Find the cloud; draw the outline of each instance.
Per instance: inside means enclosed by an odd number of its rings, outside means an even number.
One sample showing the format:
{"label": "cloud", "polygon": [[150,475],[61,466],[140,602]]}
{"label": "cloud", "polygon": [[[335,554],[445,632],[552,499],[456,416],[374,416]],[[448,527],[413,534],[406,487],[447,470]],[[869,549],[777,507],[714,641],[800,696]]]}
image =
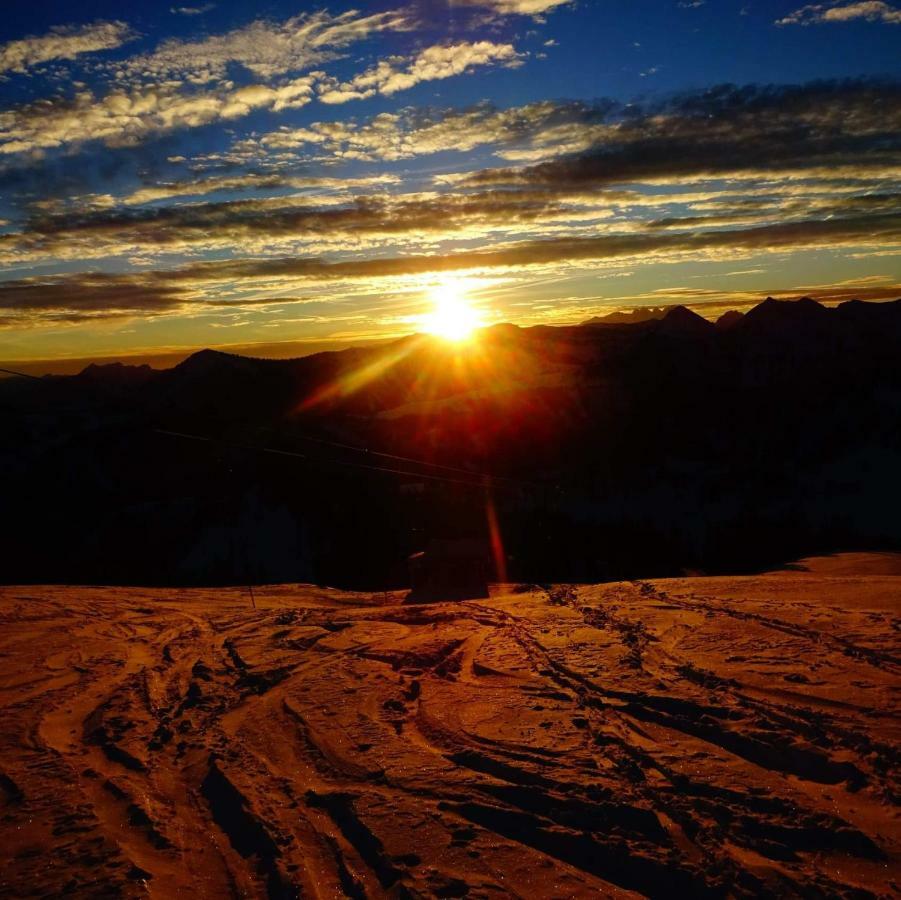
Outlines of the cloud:
{"label": "cloud", "polygon": [[[337,103],[382,92],[391,94],[425,80],[447,78],[491,61],[515,61],[518,57],[511,45],[479,44],[424,49],[403,71],[386,62],[344,86],[316,72],[268,85],[229,86],[186,92],[175,86],[119,89],[99,98],[89,91],[78,92],[72,99],[42,101],[0,112],[0,157],[76,145],[89,141],[101,141],[113,146],[133,145],[151,135],[183,128],[195,128],[218,121],[236,119],[263,108],[275,112],[303,107],[314,98],[316,89],[322,102]],[[318,140],[313,131],[308,132],[312,140]],[[273,138],[272,145],[285,139]],[[295,140],[302,132],[295,131]]]}
{"label": "cloud", "polygon": [[330,122],[315,122],[302,128],[283,128],[241,145],[250,157],[259,158],[271,151],[294,151],[311,146],[337,160],[393,161],[442,152],[468,152],[478,147],[493,147],[499,155],[509,158],[539,158],[584,150],[593,143],[606,113],[616,105],[611,100],[595,103],[543,101],[502,110],[486,102],[466,109],[404,109],[396,113],[382,113],[362,122],[352,119]]}
{"label": "cloud", "polygon": [[176,284],[167,285],[135,275],[93,273],[79,274],[61,277],[17,279],[0,283],[0,310],[8,310],[27,317],[34,314],[55,319],[63,318],[69,321],[137,314],[157,313],[182,306],[189,301],[190,294]]}
{"label": "cloud", "polygon": [[[286,129],[241,142],[250,166],[194,177],[153,179],[115,197],[115,187],[97,187],[98,193],[36,196],[0,237],[0,263],[6,267],[103,259],[107,269],[138,258],[143,271],[28,277],[0,283],[0,318],[20,321],[79,321],[104,316],[156,316],[230,299],[298,293],[298,280],[323,293],[395,290],[398,281],[446,271],[491,270],[501,273],[601,269],[612,266],[747,258],[768,251],[788,253],[811,248],[882,254],[901,247],[897,181],[901,172],[901,83],[858,80],[790,86],[724,86],[655,102],[535,103],[503,110],[486,103],[464,109],[403,109],[362,121],[315,122],[301,129]],[[202,122],[274,107],[278,90],[300,87],[290,78],[280,84],[223,87],[186,94],[136,91],[108,112],[116,142],[145,134],[150,120],[156,129],[173,126],[159,117],[171,104],[203,98],[210,103],[192,111]],[[345,178],[303,174],[296,156],[281,157],[297,148],[312,149],[324,161],[404,159],[421,154],[485,147],[520,164],[442,175],[415,190],[396,176],[378,172]],[[110,97],[69,110],[65,126],[53,119],[65,105],[36,105],[31,114],[49,134],[63,128],[67,138],[102,131],[103,120],[90,120],[90,111]],[[294,101],[306,102],[316,93],[316,74],[308,73]],[[258,166],[254,156],[276,154],[280,168]],[[185,258],[203,260],[168,268]]]}
{"label": "cloud", "polygon": [[0,263],[9,264],[49,260],[105,258],[140,253],[152,264],[154,254],[235,250],[270,254],[287,251],[357,253],[387,244],[409,252],[441,242],[465,241],[493,239],[565,233],[572,237],[709,229],[734,225],[791,224],[815,217],[826,219],[884,215],[898,208],[898,193],[818,195],[815,187],[780,193],[773,189],[743,187],[742,191],[645,194],[634,191],[562,192],[558,189],[492,190],[468,193],[343,196],[288,196],[136,209],[141,204],[191,192],[289,186],[345,191],[355,187],[379,188],[390,176],[341,180],[248,176],[177,183],[144,189],[124,198],[124,209],[108,197],[88,211],[57,211],[35,214],[26,230],[0,236]]}
{"label": "cloud", "polygon": [[301,189],[337,190],[346,191],[367,187],[382,186],[399,183],[400,178],[387,174],[357,178],[291,177],[278,174],[249,174],[180,181],[151,185],[139,189],[121,199],[124,205],[139,205],[179,197],[204,196],[220,192],[236,192],[284,188]]}
{"label": "cloud", "polygon": [[[392,57],[343,84],[320,72],[236,87],[232,81],[220,81],[216,86],[187,90],[181,81],[165,81],[147,85],[116,88],[101,97],[83,88],[72,97],[41,100],[0,112],[0,156],[37,153],[49,149],[71,147],[90,141],[101,141],[111,146],[133,145],[152,135],[240,118],[258,110],[280,111],[301,108],[318,94],[321,102],[338,103],[379,94],[391,95],[425,81],[443,79],[470,71],[475,67],[495,63],[511,66],[518,64],[520,56],[511,45],[484,41],[427,47],[411,59]],[[398,20],[385,13],[362,20],[339,16],[326,29],[321,16],[305,17],[307,38],[321,47],[332,46]],[[278,63],[278,52],[274,50],[258,68],[270,72],[288,65],[286,58]],[[249,52],[243,55],[244,64],[256,69]],[[202,65],[208,74],[213,68],[208,57]],[[382,25],[374,26],[371,20],[378,18]],[[224,67],[230,49],[220,61]]]}
{"label": "cloud", "polygon": [[658,179],[716,172],[802,169],[831,164],[854,165],[856,153],[866,166],[898,162],[901,121],[901,88],[897,82],[817,82],[799,86],[722,86],[684,95],[662,103],[624,105],[615,101],[543,101],[502,110],[487,102],[463,109],[408,108],[379,114],[365,121],[350,118],[329,122],[313,122],[300,128],[285,128],[234,144],[231,153],[194,161],[200,167],[209,163],[295,165],[297,158],[322,162],[403,160],[430,154],[488,149],[498,157],[515,163],[549,162],[550,168],[488,170],[475,176],[441,176],[446,183],[520,183],[556,177],[603,181]]}
{"label": "cloud", "polygon": [[600,128],[594,128],[592,146],[583,152],[525,167],[490,169],[460,178],[458,184],[483,185],[582,187],[757,173],[843,168],[896,170],[901,162],[901,81],[849,81],[845,82],[817,82],[796,87],[722,86],[681,96],[660,106],[632,106],[612,113]]}
{"label": "cloud", "polygon": [[810,4],[776,21],[778,26],[795,25],[807,25],[861,20],[891,24],[901,24],[901,10],[881,0],[863,0],[857,2],[838,4]]}
{"label": "cloud", "polygon": [[409,89],[422,82],[440,80],[465,73],[474,67],[495,64],[517,65],[521,57],[511,44],[499,44],[489,41],[477,41],[427,47],[410,60],[400,57],[394,57],[383,61],[345,83],[332,79],[323,79],[318,88],[320,101],[329,104],[339,104],[353,100],[364,99],[380,94],[388,96]]}
{"label": "cloud", "polygon": [[363,15],[352,11],[333,16],[326,11],[299,14],[282,22],[257,20],[235,30],[196,41],[169,39],[150,53],[133,57],[121,65],[119,78],[129,82],[140,79],[156,82],[167,79],[185,79],[196,85],[226,78],[229,65],[239,65],[257,77],[265,79],[306,70],[334,59],[347,47],[380,32],[409,30],[412,26],[403,12],[392,11]]}
{"label": "cloud", "polygon": [[127,90],[115,90],[99,98],[89,91],[83,91],[66,100],[46,100],[0,112],[0,156],[29,153],[51,148],[67,147],[90,141],[101,141],[114,146],[124,146],[136,143],[150,135],[187,127],[199,127],[213,122],[239,118],[261,108],[276,111],[298,108],[308,103],[313,95],[313,77],[303,76],[272,86],[258,84],[185,93],[174,87],[161,86]]}
{"label": "cloud", "polygon": [[868,216],[838,220],[814,220],[728,231],[690,232],[672,235],[644,234],[607,235],[596,237],[566,237],[517,243],[508,247],[440,254],[337,262],[297,259],[200,263],[186,268],[175,278],[189,282],[209,276],[234,278],[287,277],[322,279],[381,277],[495,267],[517,267],[590,260],[594,261],[665,254],[694,254],[725,250],[742,252],[791,248],[871,244],[901,241],[901,213],[874,217]]}
{"label": "cloud", "polygon": [[[461,110],[405,110],[360,122],[314,123],[307,128],[270,133],[251,145],[248,160],[255,167],[257,154],[310,144],[338,158],[401,159],[416,154],[489,145],[500,155],[564,153],[541,163],[438,175],[429,192],[384,193],[378,189],[402,183],[396,175],[378,174],[347,178],[296,175],[298,161],[279,160],[279,167],[147,184],[118,199],[106,193],[73,196],[70,203],[30,204],[22,230],[0,235],[0,263],[11,265],[54,259],[95,259],[136,254],[221,252],[304,253],[417,252],[430,245],[481,241],[490,248],[500,240],[662,232],[792,223],[817,216],[826,219],[882,215],[897,203],[895,184],[901,171],[901,85],[860,81],[815,84],[785,88],[731,87],[684,95],[661,105],[623,107],[609,100],[591,104],[546,102],[501,111],[487,104]],[[177,199],[250,191],[282,194],[249,199],[143,206]],[[290,189],[317,193],[284,195]]]}
{"label": "cloud", "polygon": [[457,5],[480,7],[489,9],[503,15],[516,14],[521,15],[538,16],[571,2],[571,0],[457,0]]}
{"label": "cloud", "polygon": [[[356,187],[374,188],[392,182],[392,176],[374,176],[357,180],[245,177],[148,187],[124,199],[127,208],[98,206],[89,210],[40,213],[32,218],[26,231],[0,235],[0,262],[13,263],[39,259],[87,259],[149,252],[186,252],[241,247],[244,252],[272,252],[277,248],[321,246],[338,251],[363,247],[386,239],[404,241],[409,247],[438,236],[448,241],[461,232],[469,238],[494,231],[511,232],[530,228],[533,223],[565,219],[568,214],[555,194],[540,192],[485,192],[466,194],[392,196],[379,193],[340,199],[338,203],[323,203],[321,197],[293,196],[190,204],[141,209],[133,207],[181,192],[275,185],[346,190]],[[602,205],[623,199],[613,193],[600,201]],[[594,211],[593,218],[604,217],[606,210]]]}
{"label": "cloud", "polygon": [[99,21],[92,24],[80,26],[58,26],[42,36],[33,36],[0,45],[0,73],[7,72],[22,74],[31,68],[45,62],[58,59],[71,60],[82,54],[115,49],[134,39],[136,35],[128,25],[120,21]]}
{"label": "cloud", "polygon": [[189,16],[194,16],[201,15],[215,8],[215,3],[206,3],[195,7],[186,6],[178,7],[172,7],[169,11],[173,14]]}
{"label": "cloud", "polygon": [[261,282],[270,287],[300,280],[330,282],[361,279],[368,280],[467,270],[502,269],[634,259],[661,261],[691,258],[738,258],[764,251],[784,251],[800,249],[898,245],[901,241],[901,215],[895,213],[830,220],[818,219],[741,229],[698,232],[626,234],[525,241],[505,247],[445,254],[432,254],[329,262],[318,258],[242,259],[194,263],[174,269],[136,274],[82,273],[19,279],[0,283],[0,312],[26,319],[65,315],[80,316],[158,314],[189,305],[203,307],[203,299],[215,285],[241,285],[249,289]]}

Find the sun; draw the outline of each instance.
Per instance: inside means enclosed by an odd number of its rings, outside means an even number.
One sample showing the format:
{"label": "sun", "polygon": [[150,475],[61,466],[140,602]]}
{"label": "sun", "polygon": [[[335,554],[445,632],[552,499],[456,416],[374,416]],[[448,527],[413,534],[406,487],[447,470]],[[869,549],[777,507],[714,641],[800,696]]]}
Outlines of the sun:
{"label": "sun", "polygon": [[466,341],[482,324],[481,318],[478,312],[469,302],[466,295],[467,289],[465,282],[457,278],[448,278],[435,285],[431,290],[432,311],[424,316],[423,325],[427,332],[453,342]]}

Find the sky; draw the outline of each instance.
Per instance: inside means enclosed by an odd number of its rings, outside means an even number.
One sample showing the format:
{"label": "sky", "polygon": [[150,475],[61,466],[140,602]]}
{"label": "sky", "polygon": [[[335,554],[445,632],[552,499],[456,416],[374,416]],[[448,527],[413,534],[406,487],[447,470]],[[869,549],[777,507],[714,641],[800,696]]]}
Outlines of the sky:
{"label": "sky", "polygon": [[826,302],[901,297],[899,178],[901,174],[901,5],[877,0],[804,3],[749,0],[389,0],[374,2],[140,2],[7,0],[0,26],[0,359],[8,363],[112,358],[159,359],[207,346],[280,357],[419,331],[438,296],[464,296],[484,323],[564,324],[636,306],[684,303],[710,317],[766,297],[811,295]]}

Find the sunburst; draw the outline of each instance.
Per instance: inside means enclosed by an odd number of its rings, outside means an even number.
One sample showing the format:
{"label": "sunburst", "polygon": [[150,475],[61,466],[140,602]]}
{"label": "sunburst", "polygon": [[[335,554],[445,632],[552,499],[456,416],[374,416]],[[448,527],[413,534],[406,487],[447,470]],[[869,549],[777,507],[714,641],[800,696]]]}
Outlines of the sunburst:
{"label": "sunburst", "polygon": [[448,277],[439,282],[430,290],[432,310],[423,317],[424,331],[452,342],[466,341],[483,324],[478,310],[473,307],[467,296],[467,284],[462,278]]}

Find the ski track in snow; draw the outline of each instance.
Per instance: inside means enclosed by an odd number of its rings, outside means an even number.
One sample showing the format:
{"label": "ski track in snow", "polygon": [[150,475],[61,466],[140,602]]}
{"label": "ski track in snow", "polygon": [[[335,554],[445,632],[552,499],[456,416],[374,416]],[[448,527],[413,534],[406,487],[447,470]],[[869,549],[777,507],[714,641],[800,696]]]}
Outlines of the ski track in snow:
{"label": "ski track in snow", "polygon": [[246,591],[63,587],[0,587],[0,895],[9,896],[359,897],[784,896],[897,896],[901,889],[898,767],[901,577],[785,573],[751,577],[678,579],[588,586],[497,586],[490,599],[413,606],[394,595],[353,594],[307,586],[259,587],[254,611]]}

